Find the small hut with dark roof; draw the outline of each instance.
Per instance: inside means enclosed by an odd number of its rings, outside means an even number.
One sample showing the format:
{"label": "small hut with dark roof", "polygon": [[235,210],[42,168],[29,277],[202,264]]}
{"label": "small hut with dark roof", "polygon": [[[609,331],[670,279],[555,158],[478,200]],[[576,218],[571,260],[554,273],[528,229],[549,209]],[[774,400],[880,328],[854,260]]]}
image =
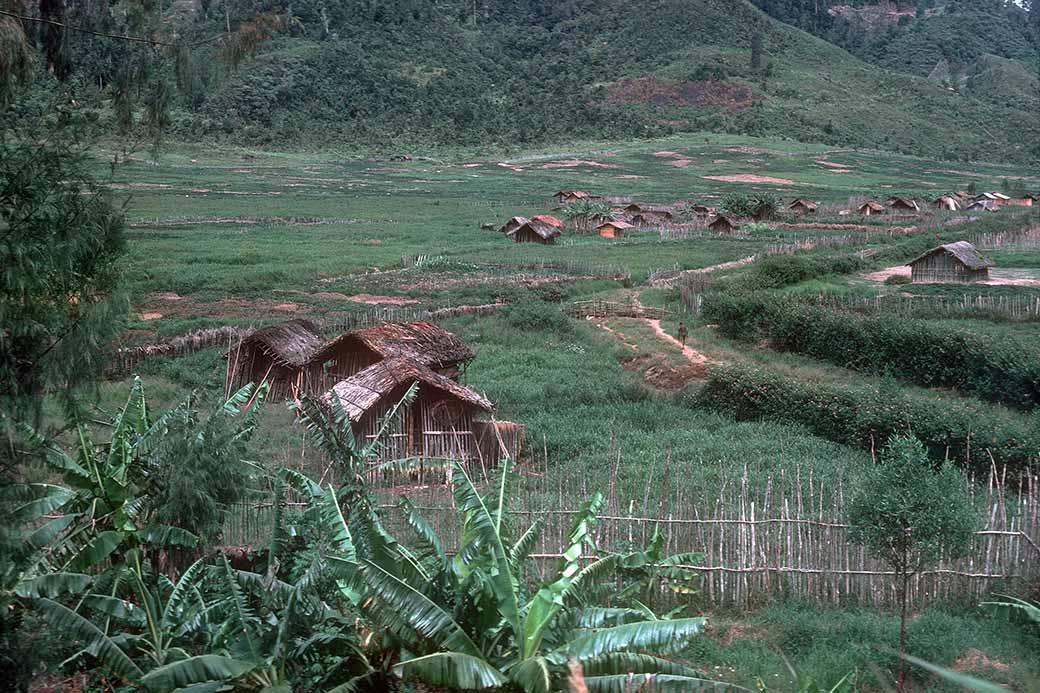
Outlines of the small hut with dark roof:
{"label": "small hut with dark roof", "polygon": [[900,197],[891,197],[888,201],[888,206],[893,212],[901,214],[915,214],[920,212],[920,207],[915,199],[910,198]]}
{"label": "small hut with dark roof", "polygon": [[988,199],[979,199],[981,200],[976,200],[970,203],[966,209],[969,211],[980,211],[995,212],[999,211],[999,206],[996,201]]}
{"label": "small hut with dark roof", "polygon": [[730,217],[723,215],[719,215],[707,226],[711,229],[719,233],[732,233],[740,229],[739,223]]}
{"label": "small hut with dark roof", "polygon": [[492,403],[479,393],[405,357],[393,357],[378,362],[337,383],[320,399],[325,406],[331,406],[334,400],[343,407],[360,442],[366,444],[375,439],[385,419],[413,384],[419,384],[417,397],[390,425],[384,436],[377,461],[408,458],[469,459],[477,456],[478,444],[475,433],[476,416],[490,414],[493,409]]}
{"label": "small hut with dark roof", "polygon": [[689,207],[690,212],[695,215],[702,216],[707,216],[713,214],[714,209],[708,206],[701,204],[694,204]]}
{"label": "small hut with dark roof", "polygon": [[865,216],[871,216],[885,213],[885,206],[874,200],[868,200],[858,207],[858,212]]}
{"label": "small hut with dark roof", "polygon": [[562,190],[555,193],[553,197],[559,204],[569,204],[577,202],[581,200],[590,198],[590,196],[587,192],[574,190]]}
{"label": "small hut with dark roof", "polygon": [[969,283],[989,280],[989,267],[995,266],[992,261],[981,254],[971,243],[964,241],[953,242],[932,249],[910,262],[912,282],[917,283]]}
{"label": "small hut with dark roof", "polygon": [[434,324],[423,320],[407,323],[387,323],[348,332],[329,342],[314,353],[310,360],[313,381],[322,383],[318,391],[323,391],[334,383],[349,377],[382,360],[402,356],[410,359],[444,376],[457,379],[461,371],[474,357],[473,351],[453,334]]}
{"label": "small hut with dark roof", "polygon": [[[528,222],[508,232],[507,236],[518,243],[524,243],[531,242],[545,244],[553,244],[556,238],[562,234],[562,221],[559,226],[536,217]],[[550,215],[538,215],[543,218]],[[553,216],[548,218],[555,219]]]}
{"label": "small hut with dark roof", "polygon": [[798,198],[788,205],[788,210],[793,213],[799,214],[814,213],[818,207],[818,203],[802,198]]}
{"label": "small hut with dark roof", "polygon": [[324,339],[317,325],[307,320],[296,319],[257,329],[249,334],[233,349],[228,352],[228,388],[236,389],[250,382],[258,385],[265,380],[271,385],[270,396],[274,398],[296,397],[302,392],[310,391],[314,385],[310,380],[307,365],[313,354],[321,347]]}
{"label": "small hut with dark roof", "polygon": [[499,230],[502,234],[507,234],[523,225],[531,221],[527,218],[522,216],[514,216],[507,221]]}

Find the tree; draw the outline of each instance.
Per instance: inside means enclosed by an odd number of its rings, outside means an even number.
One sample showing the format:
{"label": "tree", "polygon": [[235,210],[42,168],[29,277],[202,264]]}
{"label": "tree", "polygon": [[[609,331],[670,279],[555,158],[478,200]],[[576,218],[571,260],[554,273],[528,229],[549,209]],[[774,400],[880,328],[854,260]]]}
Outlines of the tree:
{"label": "tree", "polygon": [[976,525],[976,518],[966,492],[966,478],[949,462],[935,470],[922,443],[911,435],[893,437],[882,451],[879,462],[864,477],[854,492],[849,505],[850,539],[865,546],[869,552],[885,562],[894,571],[900,611],[900,642],[899,691],[904,689],[906,674],[906,627],[908,612],[908,588],[911,577],[943,557],[954,558],[967,553]]}
{"label": "tree", "polygon": [[84,153],[78,144],[80,130],[75,113],[61,106],[50,127],[41,116],[19,127],[1,121],[5,135],[0,142],[0,256],[3,269],[0,294],[0,419],[22,416],[39,407],[39,394],[51,389],[65,393],[100,371],[102,350],[119,333],[129,305],[120,289],[121,268],[119,261],[125,249],[123,213],[86,170]]}
{"label": "tree", "polygon": [[763,41],[763,36],[761,30],[757,29],[753,32],[751,39],[751,65],[752,69],[758,69],[761,65],[762,61]]}

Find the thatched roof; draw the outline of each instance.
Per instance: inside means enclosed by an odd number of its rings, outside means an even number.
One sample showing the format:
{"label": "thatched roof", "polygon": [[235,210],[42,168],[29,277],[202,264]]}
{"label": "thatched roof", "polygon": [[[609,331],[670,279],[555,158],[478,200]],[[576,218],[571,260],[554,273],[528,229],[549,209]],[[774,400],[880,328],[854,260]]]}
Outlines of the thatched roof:
{"label": "thatched roof", "polygon": [[1012,199],[1010,197],[1002,193],[994,191],[982,193],[976,196],[975,200],[982,200],[986,199],[1001,202]]}
{"label": "thatched roof", "polygon": [[278,364],[294,367],[303,366],[322,345],[324,338],[318,326],[309,320],[295,319],[257,329],[243,339],[239,349],[258,348]]}
{"label": "thatched roof", "polygon": [[998,205],[995,200],[987,199],[973,201],[967,208],[969,210],[982,210],[992,212],[998,211]]}
{"label": "thatched roof", "polygon": [[710,214],[714,211],[711,207],[701,204],[694,204],[689,207],[690,211],[695,214],[704,215]]}
{"label": "thatched roof", "polygon": [[565,222],[554,216],[546,214],[540,214],[532,217],[530,221],[542,223],[563,230],[566,226]]}
{"label": "thatched roof", "polygon": [[638,213],[649,214],[666,215],[670,216],[676,212],[675,207],[668,205],[658,205],[634,202],[624,207],[624,211],[630,213]]}
{"label": "thatched roof", "polygon": [[553,197],[573,197],[581,199],[590,197],[589,193],[584,191],[576,190],[561,190],[554,193]]}
{"label": "thatched roof", "polygon": [[912,265],[927,258],[939,253],[945,253],[953,256],[969,269],[978,270],[994,266],[994,262],[984,256],[970,243],[966,241],[958,241],[953,243],[942,245],[932,249],[913,260],[908,264]]}
{"label": "thatched roof", "polygon": [[635,227],[628,222],[617,220],[609,220],[600,224],[595,228],[600,229],[609,226],[618,229],[622,230],[631,229]]}
{"label": "thatched roof", "polygon": [[861,205],[858,209],[861,212],[868,210],[875,212],[879,212],[884,210],[884,206],[880,203],[873,200],[869,200]]}
{"label": "thatched roof", "polygon": [[322,397],[322,402],[328,406],[334,396],[339,399],[353,422],[359,421],[386,397],[401,387],[408,387],[419,382],[421,391],[428,387],[441,391],[475,408],[489,412],[493,410],[493,405],[479,393],[404,357],[396,357],[381,361],[338,383]]}
{"label": "thatched roof", "polygon": [[960,209],[961,205],[959,198],[953,195],[944,195],[935,199],[932,203],[934,207],[951,211],[955,211]]}
{"label": "thatched roof", "polygon": [[726,215],[719,215],[708,225],[711,229],[716,227],[737,229],[740,225],[734,219]]}
{"label": "thatched roof", "polygon": [[888,205],[893,208],[902,207],[915,210],[920,212],[920,208],[916,200],[911,198],[897,197],[891,197],[888,201]]}
{"label": "thatched roof", "polygon": [[[535,218],[527,223],[508,232],[507,235],[515,239],[520,232],[524,229],[530,230],[545,240],[551,240],[561,235],[561,227],[556,226],[539,220]],[[539,215],[543,217],[549,215]]]}
{"label": "thatched roof", "polygon": [[813,201],[802,198],[798,198],[791,202],[788,208],[791,209],[802,207],[810,211],[814,211],[818,208],[818,203]]}
{"label": "thatched roof", "polygon": [[514,229],[526,224],[530,221],[528,218],[521,216],[513,216],[498,230],[502,233],[508,233]]}
{"label": "thatched roof", "polygon": [[453,334],[432,323],[424,321],[406,323],[386,323],[376,326],[348,332],[329,342],[313,355],[312,361],[322,363],[330,358],[335,351],[343,347],[359,346],[368,348],[383,359],[406,357],[430,368],[440,368],[468,361],[474,359],[474,352]]}

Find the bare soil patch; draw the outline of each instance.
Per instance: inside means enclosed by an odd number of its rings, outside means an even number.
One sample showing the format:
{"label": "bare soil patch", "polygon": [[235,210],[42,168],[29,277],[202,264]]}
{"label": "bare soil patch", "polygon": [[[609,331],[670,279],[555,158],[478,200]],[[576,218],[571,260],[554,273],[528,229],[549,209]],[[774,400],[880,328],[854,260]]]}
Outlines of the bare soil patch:
{"label": "bare soil patch", "polygon": [[157,312],[145,312],[138,315],[142,321],[150,321],[163,318],[164,317],[163,313]]}
{"label": "bare soil patch", "polygon": [[1006,671],[1010,668],[1008,664],[998,660],[989,658],[986,654],[975,648],[969,648],[963,655],[956,660],[951,667],[955,671],[959,672],[982,671],[987,669],[998,671]]}
{"label": "bare soil patch", "polygon": [[851,168],[848,165],[830,161],[826,160],[816,160],[816,163],[820,165],[833,168],[847,169]]}
{"label": "bare soil patch", "polygon": [[784,185],[792,185],[796,182],[791,180],[751,174],[738,174],[734,175],[710,176],[701,176],[705,179],[723,182],[746,183],[770,183]]}
{"label": "bare soil patch", "polygon": [[748,107],[760,98],[747,86],[718,80],[692,81],[665,80],[649,77],[626,78],[612,84],[608,90],[608,100],[617,103],[648,103],[660,106],[720,107],[735,112]]}
{"label": "bare soil patch", "polygon": [[[362,293],[351,296],[344,296],[345,299],[353,302],[374,305],[402,305],[417,304],[421,302],[416,299],[394,296],[375,295],[366,293]],[[322,296],[321,293],[316,295]]]}
{"label": "bare soil patch", "polygon": [[686,168],[695,162],[691,159],[677,159],[668,162],[667,165],[677,168]]}
{"label": "bare soil patch", "polygon": [[617,176],[618,179],[625,179],[629,180],[642,179],[646,177],[644,176],[632,174],[621,175]]}
{"label": "bare soil patch", "polygon": [[654,152],[653,154],[655,157],[666,158],[682,158],[682,155],[676,152],[663,150],[663,151]]}

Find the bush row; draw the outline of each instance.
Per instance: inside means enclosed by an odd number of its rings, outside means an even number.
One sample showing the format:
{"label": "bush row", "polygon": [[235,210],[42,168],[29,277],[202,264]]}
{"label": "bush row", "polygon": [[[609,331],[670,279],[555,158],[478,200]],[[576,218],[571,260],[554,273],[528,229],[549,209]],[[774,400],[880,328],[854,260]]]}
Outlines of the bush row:
{"label": "bush row", "polygon": [[893,376],[924,387],[949,387],[984,399],[1027,410],[1040,406],[1040,352],[1010,339],[977,334],[966,329],[917,320],[906,320],[898,316],[868,315],[813,305],[762,293],[753,294],[713,293],[705,297],[702,310],[706,318],[719,324],[719,331],[728,337],[750,341],[767,338],[775,349],[807,355],[839,366],[873,374]]}
{"label": "bush row", "polygon": [[690,401],[695,406],[720,411],[739,420],[767,419],[803,425],[816,435],[843,444],[876,450],[895,434],[911,432],[928,447],[930,455],[937,459],[949,457],[981,472],[989,468],[991,455],[994,462],[1016,470],[1024,469],[1040,453],[1040,428],[1026,416],[967,398],[939,397],[907,392],[893,383],[828,384],[790,377],[777,372],[746,366],[734,366],[713,370],[706,384],[694,393]]}
{"label": "bush row", "polygon": [[775,254],[766,256],[754,264],[749,272],[740,278],[738,285],[749,289],[776,289],[794,285],[813,278],[837,274],[849,274],[866,268],[866,263],[860,256],[847,254],[796,253],[794,254]]}

